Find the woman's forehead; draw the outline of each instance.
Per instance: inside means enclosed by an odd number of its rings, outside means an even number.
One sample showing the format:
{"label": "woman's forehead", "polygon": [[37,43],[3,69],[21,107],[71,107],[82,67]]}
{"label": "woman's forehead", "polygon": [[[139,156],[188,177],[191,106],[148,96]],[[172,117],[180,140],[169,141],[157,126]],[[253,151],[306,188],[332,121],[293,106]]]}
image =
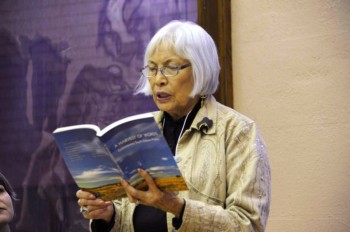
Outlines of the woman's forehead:
{"label": "woman's forehead", "polygon": [[166,53],[176,54],[174,49],[174,45],[170,43],[162,42],[158,44],[154,47],[154,48],[151,54],[151,56],[159,54]]}
{"label": "woman's forehead", "polygon": [[178,60],[182,61],[183,60],[185,61],[186,59],[179,55],[175,50],[173,45],[171,44],[161,44],[157,46],[156,46],[150,55],[148,59],[150,61],[162,61],[162,62],[175,60],[179,61]]}

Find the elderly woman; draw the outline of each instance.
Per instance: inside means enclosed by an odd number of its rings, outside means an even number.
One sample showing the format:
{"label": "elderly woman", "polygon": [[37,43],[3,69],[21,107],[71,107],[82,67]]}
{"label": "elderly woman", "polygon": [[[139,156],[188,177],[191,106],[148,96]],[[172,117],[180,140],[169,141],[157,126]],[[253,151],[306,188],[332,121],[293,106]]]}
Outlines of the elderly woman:
{"label": "elderly woman", "polygon": [[16,199],[16,195],[12,188],[10,184],[4,175],[0,173],[0,232],[9,232],[10,228],[9,224],[12,220],[14,216],[14,210],[13,203]]}
{"label": "elderly woman", "polygon": [[220,69],[217,52],[214,42],[207,32],[193,22],[172,21],[157,32],[147,46],[144,59],[145,65],[136,92],[152,96],[159,110],[154,116],[176,158],[181,171],[189,187],[189,191],[178,192],[163,192],[158,189],[151,176],[144,169],[138,172],[145,179],[149,187],[147,191],[138,191],[124,180],[120,180],[129,197],[112,202],[105,202],[89,193],[79,190],[77,194],[79,206],[87,207],[88,211],[83,217],[91,220],[91,231],[249,231],[265,231],[270,205],[270,169],[265,144],[254,122],[240,113],[217,102],[213,96],[218,86],[218,78]]}

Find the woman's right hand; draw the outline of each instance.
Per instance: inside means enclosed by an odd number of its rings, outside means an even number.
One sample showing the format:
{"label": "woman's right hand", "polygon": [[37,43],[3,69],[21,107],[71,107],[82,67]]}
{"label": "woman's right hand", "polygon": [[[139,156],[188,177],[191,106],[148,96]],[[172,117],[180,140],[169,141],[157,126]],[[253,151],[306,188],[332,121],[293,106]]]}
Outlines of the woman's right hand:
{"label": "woman's right hand", "polygon": [[106,222],[110,222],[112,218],[114,211],[113,203],[110,201],[104,201],[98,198],[97,198],[92,194],[88,192],[82,190],[78,190],[76,194],[79,200],[78,201],[78,205],[81,207],[85,207],[88,209],[88,213],[82,215],[87,219],[102,219],[106,221]]}

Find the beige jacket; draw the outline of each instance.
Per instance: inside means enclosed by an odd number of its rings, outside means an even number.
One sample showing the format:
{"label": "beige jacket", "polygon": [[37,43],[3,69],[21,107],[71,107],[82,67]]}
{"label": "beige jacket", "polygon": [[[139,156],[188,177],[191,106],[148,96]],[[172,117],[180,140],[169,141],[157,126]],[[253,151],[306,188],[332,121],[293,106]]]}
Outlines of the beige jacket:
{"label": "beige jacket", "polygon": [[[179,192],[179,196],[186,198],[186,205],[183,217],[183,222],[178,232],[213,231],[264,231],[266,226],[270,207],[270,170],[266,147],[264,142],[258,131],[254,122],[236,111],[217,102],[213,96],[206,100],[205,104],[198,112],[192,124],[190,129],[186,130],[180,139],[176,156],[180,158],[178,164],[189,187],[189,191]],[[136,204],[129,203],[127,199],[114,202],[117,210],[113,231],[133,231],[132,215]],[[197,125],[205,116],[214,122],[207,132],[199,130]],[[163,112],[157,112],[154,117],[162,129],[161,123],[163,116]],[[172,226],[172,214],[168,213],[168,231],[176,231]]]}

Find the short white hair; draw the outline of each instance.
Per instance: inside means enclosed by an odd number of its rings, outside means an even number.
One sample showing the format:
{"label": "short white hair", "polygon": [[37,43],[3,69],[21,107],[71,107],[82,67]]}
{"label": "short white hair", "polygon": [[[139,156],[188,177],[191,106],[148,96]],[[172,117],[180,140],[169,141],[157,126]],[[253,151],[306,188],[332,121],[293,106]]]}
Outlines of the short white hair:
{"label": "short white hair", "polygon": [[[144,57],[144,66],[146,66],[150,57],[160,44],[170,46],[172,46],[176,54],[187,60],[191,63],[194,85],[192,92],[190,93],[190,97],[193,97],[197,95],[210,95],[214,94],[218,87],[219,83],[220,66],[219,62],[217,49],[213,40],[209,34],[200,26],[190,21],[181,21],[175,20],[170,22],[163,27],[155,34],[147,45]],[[141,76],[141,77],[136,87],[135,94],[142,93],[146,95],[151,95],[152,93],[147,77]]]}

